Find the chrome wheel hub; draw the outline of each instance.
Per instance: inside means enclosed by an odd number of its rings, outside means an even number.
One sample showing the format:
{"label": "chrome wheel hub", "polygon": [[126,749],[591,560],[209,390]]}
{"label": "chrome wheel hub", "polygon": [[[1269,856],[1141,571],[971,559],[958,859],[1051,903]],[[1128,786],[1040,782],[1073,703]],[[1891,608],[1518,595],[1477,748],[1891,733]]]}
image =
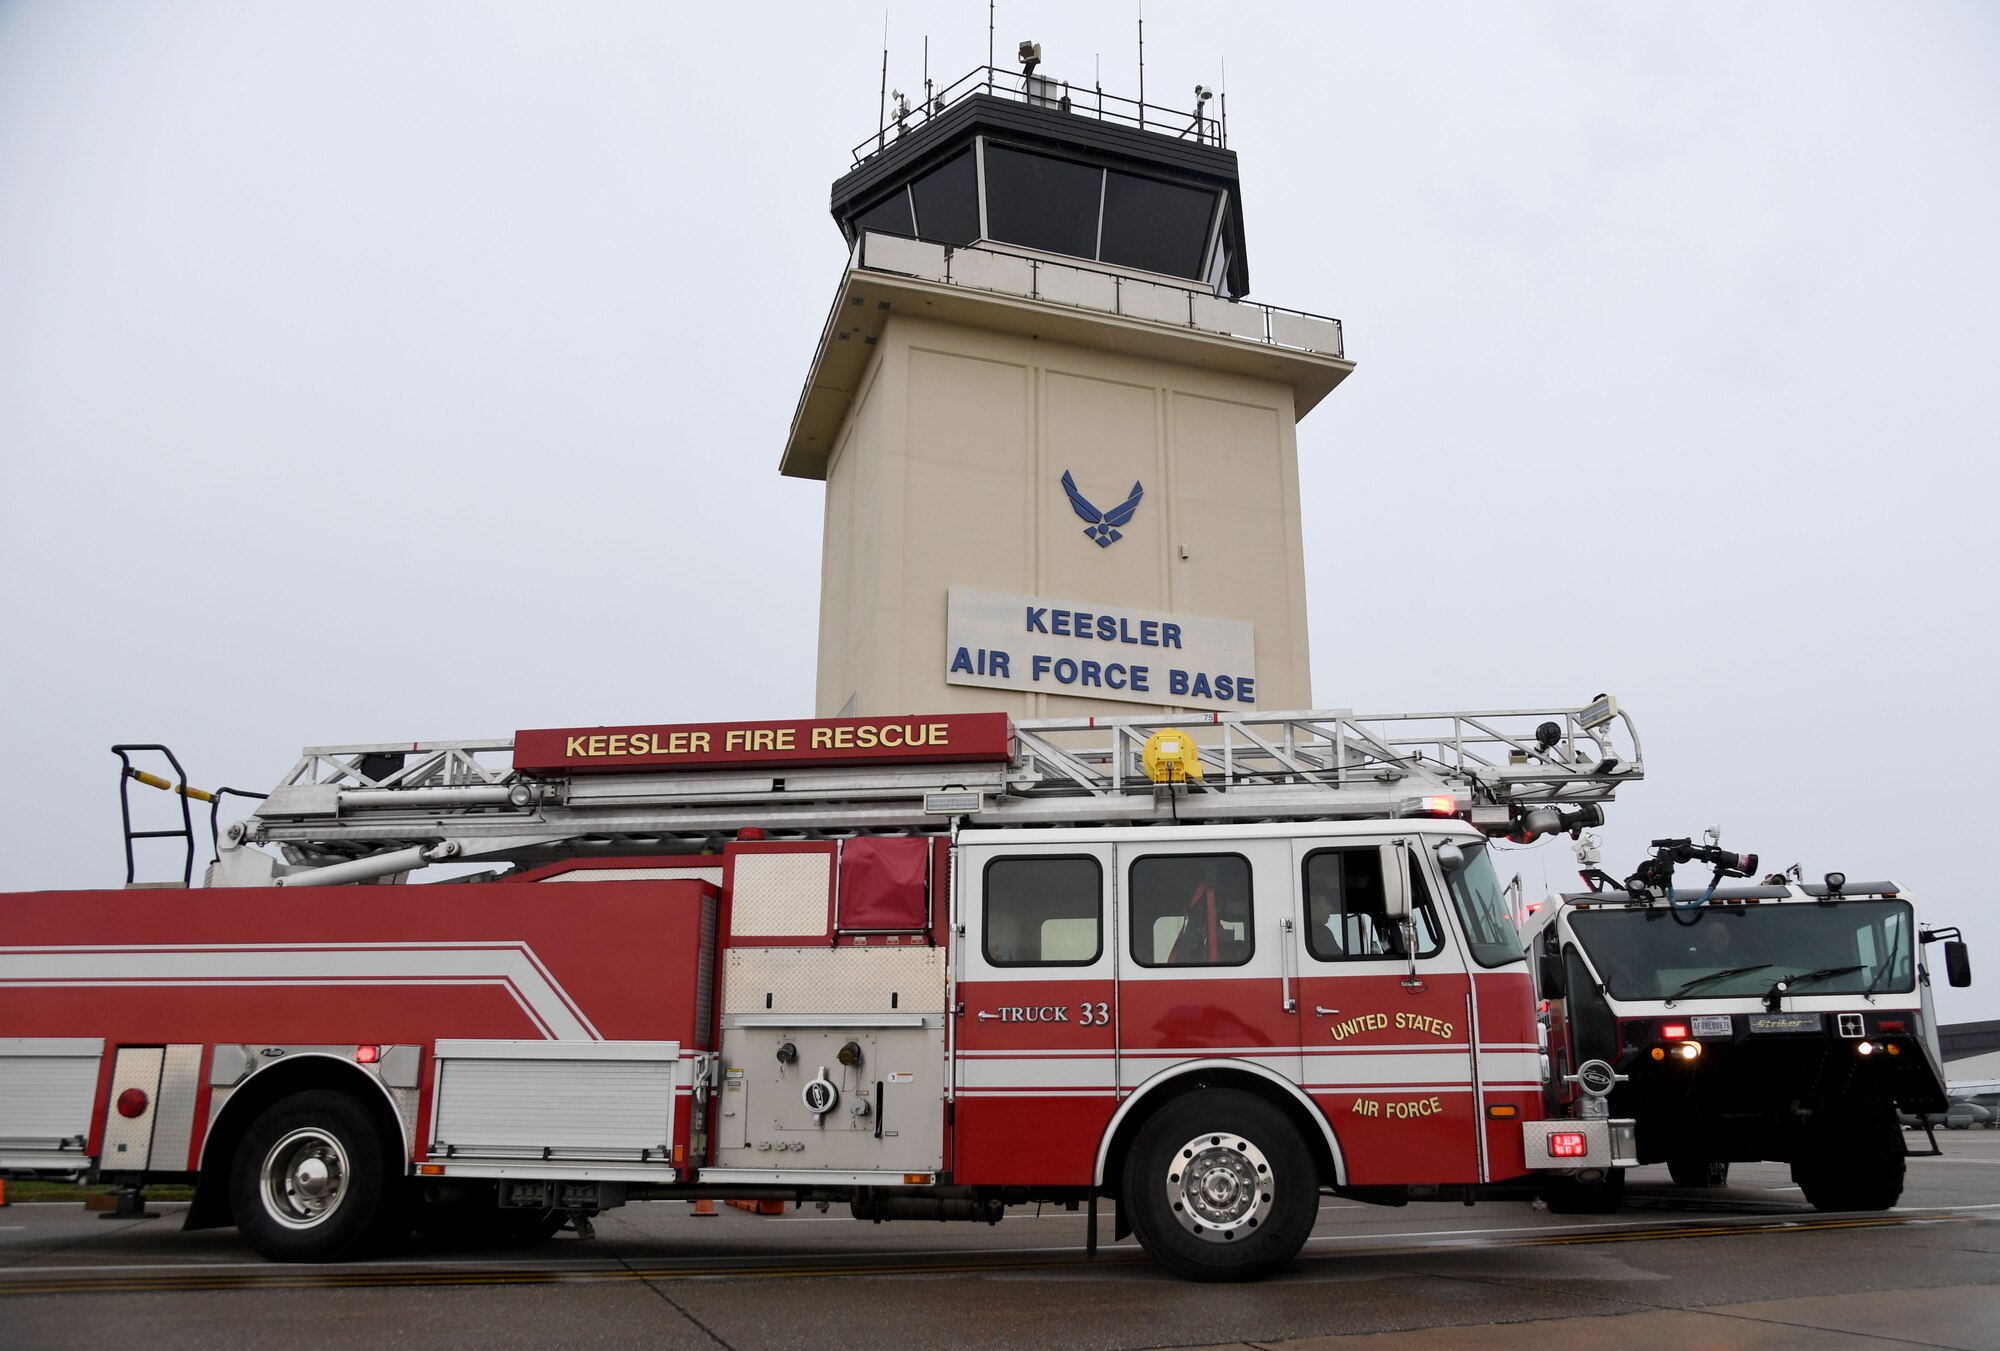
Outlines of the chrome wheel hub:
{"label": "chrome wheel hub", "polygon": [[285,1134],[267,1153],[260,1174],[262,1203],[270,1217],[288,1228],[307,1229],[323,1223],[338,1210],[345,1197],[350,1165],[340,1140],[317,1128],[305,1128]]}
{"label": "chrome wheel hub", "polygon": [[1267,1156],[1246,1138],[1230,1134],[1207,1134],[1189,1141],[1169,1160],[1165,1182],[1167,1201],[1176,1219],[1190,1232],[1207,1242],[1228,1243],[1253,1231],[1268,1219],[1276,1187]]}

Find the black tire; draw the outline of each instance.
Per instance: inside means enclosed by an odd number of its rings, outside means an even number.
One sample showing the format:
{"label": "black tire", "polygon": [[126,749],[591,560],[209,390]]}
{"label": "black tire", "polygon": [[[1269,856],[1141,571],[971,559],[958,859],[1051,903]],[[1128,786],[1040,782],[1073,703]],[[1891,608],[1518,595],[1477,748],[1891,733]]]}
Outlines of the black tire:
{"label": "black tire", "polygon": [[1904,1186],[1906,1165],[1901,1136],[1892,1111],[1879,1104],[1865,1104],[1846,1112],[1816,1116],[1790,1169],[1794,1181],[1814,1208],[1822,1212],[1887,1210],[1897,1204]]}
{"label": "black tire", "polygon": [[1686,1188],[1705,1188],[1726,1186],[1730,1165],[1726,1162],[1712,1162],[1695,1159],[1676,1159],[1669,1161],[1668,1168],[1670,1176],[1675,1185]]}
{"label": "black tire", "polygon": [[1269,1102],[1238,1090],[1216,1089],[1192,1093],[1166,1105],[1142,1127],[1123,1166],[1121,1204],[1127,1208],[1134,1231],[1152,1258],[1179,1277],[1203,1281],[1257,1280],[1288,1264],[1304,1244],[1317,1219],[1320,1181],[1314,1158],[1290,1120]]}
{"label": "black tire", "polygon": [[253,1122],[237,1149],[230,1173],[231,1209],[242,1237],[256,1252],[277,1261],[330,1262],[365,1254],[408,1231],[406,1197],[394,1146],[383,1123],[351,1095],[331,1090],[312,1090],[287,1097],[270,1106]]}
{"label": "black tire", "polygon": [[1560,1214],[1606,1214],[1615,1212],[1621,1203],[1625,1184],[1625,1169],[1612,1168],[1596,1181],[1584,1182],[1568,1177],[1554,1177],[1543,1183],[1540,1194],[1550,1212]]}

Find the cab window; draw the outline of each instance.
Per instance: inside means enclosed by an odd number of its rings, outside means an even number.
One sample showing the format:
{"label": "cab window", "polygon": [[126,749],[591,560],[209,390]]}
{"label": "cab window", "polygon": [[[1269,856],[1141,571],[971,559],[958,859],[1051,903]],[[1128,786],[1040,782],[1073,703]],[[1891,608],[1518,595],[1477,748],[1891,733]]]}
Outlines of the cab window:
{"label": "cab window", "polygon": [[[1309,954],[1321,961],[1357,961],[1407,958],[1400,927],[1387,916],[1380,847],[1370,846],[1319,850],[1307,856],[1303,869],[1306,941]],[[1434,899],[1413,852],[1405,851],[1419,956],[1432,956],[1442,949]]]}
{"label": "cab window", "polygon": [[1236,854],[1176,854],[1142,857],[1133,863],[1130,873],[1132,958],[1142,967],[1210,967],[1246,965],[1254,953],[1251,870],[1248,860]]}
{"label": "cab window", "polygon": [[1102,950],[1102,871],[1098,860],[1089,856],[1066,857],[1008,857],[991,860],[984,873],[983,951],[988,964],[998,967],[1016,966],[1089,965],[1097,960]]}

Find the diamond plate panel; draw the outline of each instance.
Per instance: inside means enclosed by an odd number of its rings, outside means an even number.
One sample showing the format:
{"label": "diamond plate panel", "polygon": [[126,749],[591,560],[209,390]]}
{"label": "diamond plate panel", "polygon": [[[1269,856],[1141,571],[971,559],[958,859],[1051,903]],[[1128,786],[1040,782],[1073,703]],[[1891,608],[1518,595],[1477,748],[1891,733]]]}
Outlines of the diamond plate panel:
{"label": "diamond plate panel", "polygon": [[[117,1051],[108,1098],[106,1123],[102,1148],[101,1167],[108,1171],[138,1171],[148,1167],[153,1130],[159,1107],[160,1074],[166,1050],[157,1047],[122,1047]],[[132,1088],[143,1090],[149,1101],[138,1117],[125,1117],[117,1109],[116,1103],[121,1094]]]}
{"label": "diamond plate panel", "polygon": [[542,879],[546,882],[588,882],[614,880],[665,880],[688,879],[702,881],[721,886],[723,868],[719,862],[704,865],[616,868],[581,868]]}
{"label": "diamond plate panel", "polygon": [[191,1145],[195,1110],[200,1084],[200,1070],[203,1047],[199,1044],[166,1047],[152,1145],[151,1166],[159,1170],[174,1171],[185,1169]]}
{"label": "diamond plate panel", "polygon": [[734,948],[725,955],[724,1014],[776,1012],[804,1014],[941,1013],[945,1011],[945,956],[942,947],[843,947],[839,948]]}
{"label": "diamond plate panel", "polygon": [[815,850],[807,852],[739,853],[733,859],[731,937],[814,937],[828,933],[832,852]]}
{"label": "diamond plate panel", "polygon": [[700,955],[697,971],[695,1025],[697,1038],[705,1043],[713,1025],[714,1011],[717,933],[718,925],[717,907],[712,898],[705,898],[702,904],[698,943]]}
{"label": "diamond plate panel", "polygon": [[403,1162],[407,1163],[416,1134],[416,1127],[419,1102],[419,1090],[415,1088],[390,1088],[389,1092],[397,1113],[403,1134],[405,1158]]}

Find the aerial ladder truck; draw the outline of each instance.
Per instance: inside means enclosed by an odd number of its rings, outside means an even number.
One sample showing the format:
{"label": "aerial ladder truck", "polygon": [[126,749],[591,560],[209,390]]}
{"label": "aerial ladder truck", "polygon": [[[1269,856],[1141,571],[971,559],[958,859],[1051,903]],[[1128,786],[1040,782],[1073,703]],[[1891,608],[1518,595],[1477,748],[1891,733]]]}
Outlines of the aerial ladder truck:
{"label": "aerial ladder truck", "polygon": [[[1526,1195],[1552,1175],[1590,1182],[1635,1161],[1632,1123],[1607,1113],[1590,1064],[1564,1067],[1581,1090],[1563,1093],[1540,1046],[1530,968],[1491,859],[1496,841],[1583,829],[1644,766],[1629,715],[1604,697],[1582,708],[1376,716],[1337,712],[1013,721],[999,714],[539,729],[506,738],[309,747],[269,793],[212,793],[214,858],[200,886],[0,895],[0,1171],[124,1184],[193,1181],[187,1228],[236,1225],[248,1245],[277,1260],[339,1261],[424,1229],[471,1223],[531,1235],[633,1200],[718,1198],[846,1205],[860,1219],[997,1220],[1008,1205],[1043,1201],[1089,1209],[1115,1202],[1114,1228],[1186,1278],[1247,1280],[1277,1269],[1300,1249],[1326,1192],[1382,1204]],[[184,841],[201,837],[175,769]],[[219,819],[232,795],[256,803],[242,820]]]}

